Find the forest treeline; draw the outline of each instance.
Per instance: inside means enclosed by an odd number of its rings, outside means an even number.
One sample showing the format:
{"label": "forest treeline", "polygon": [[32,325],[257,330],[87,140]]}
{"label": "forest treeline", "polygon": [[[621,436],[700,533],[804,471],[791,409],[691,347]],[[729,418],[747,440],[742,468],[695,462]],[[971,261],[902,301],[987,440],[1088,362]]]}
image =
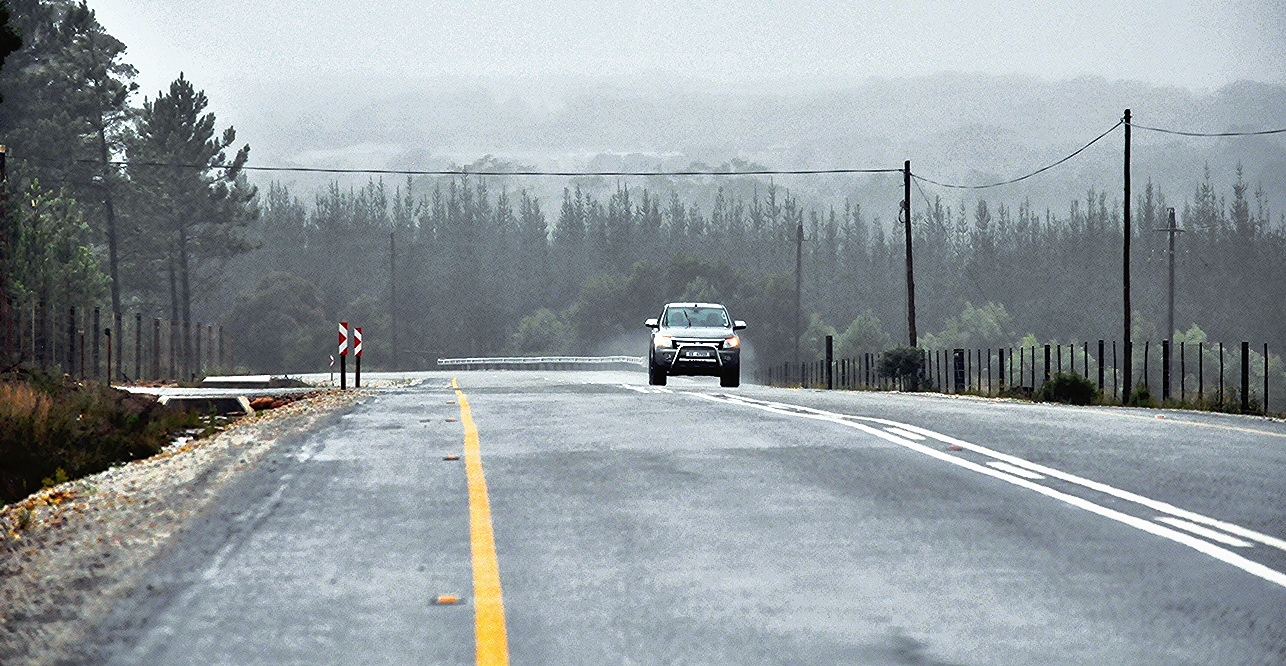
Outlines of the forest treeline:
{"label": "forest treeline", "polygon": [[[256,251],[238,259],[235,273],[246,286],[229,319],[255,340],[276,339],[282,351],[265,354],[263,361],[317,365],[303,356],[325,349],[336,317],[365,322],[373,363],[388,363],[394,323],[402,366],[430,367],[437,357],[505,354],[636,353],[644,338],[640,323],[668,300],[720,300],[751,325],[745,337],[758,363],[776,363],[794,356],[795,231],[802,223],[803,358],[816,358],[824,335],[837,335],[843,354],[906,344],[905,253],[901,231],[851,199],[823,209],[802,206],[788,190],[756,177],[707,178],[705,196],[684,201],[677,193],[621,183],[604,199],[569,183],[560,201],[547,202],[493,183],[511,178],[475,174],[346,188],[336,185],[308,199],[275,182],[261,194],[261,216],[251,225]],[[1008,345],[1024,338],[1063,342],[1120,338],[1122,214],[1120,200],[1092,190],[1060,211],[975,199],[972,203],[923,197],[912,205],[920,344],[935,348]],[[1286,275],[1286,226],[1273,220],[1266,198],[1239,179],[1223,192],[1207,175],[1198,174],[1196,187],[1177,205],[1176,327],[1185,333],[1194,325],[1212,340],[1286,341],[1282,285]],[[1167,197],[1147,183],[1134,206],[1134,339],[1160,341],[1165,335],[1167,272]],[[473,167],[503,171],[507,166],[491,162]]]}
{"label": "forest treeline", "polygon": [[[222,286],[220,275],[229,258],[252,250],[244,232],[257,213],[256,191],[242,172],[250,147],[235,148],[236,134],[231,127],[220,130],[205,94],[181,74],[168,88],[148,95],[137,105],[136,69],[125,60],[125,45],[106,32],[87,3],[64,0],[8,0],[9,26],[21,45],[4,60],[0,75],[0,142],[8,147],[2,291],[7,298],[7,321],[70,307],[104,306],[110,313],[145,312],[177,322],[194,322],[194,305]],[[181,344],[185,358],[194,352],[187,326]],[[33,338],[49,337],[43,321]]]}
{"label": "forest treeline", "polygon": [[[747,358],[761,366],[794,358],[796,228],[802,225],[802,358],[816,357],[825,335],[836,334],[842,355],[906,344],[905,250],[898,212],[864,202],[877,177],[855,176],[849,190],[829,188],[831,200],[802,199],[780,182],[754,175],[566,180],[561,197],[540,196],[504,162],[487,157],[460,169],[477,173],[303,191],[278,182],[251,184],[244,169],[250,150],[219,124],[199,86],[181,75],[167,89],[139,96],[123,43],[105,32],[86,3],[66,0],[10,0],[11,22],[23,43],[0,68],[0,141],[10,146],[5,277],[12,308],[27,310],[39,302],[131,312],[178,321],[221,321],[234,338],[235,356],[243,370],[293,372],[324,370],[334,347],[335,322],[342,319],[364,327],[367,368],[431,368],[438,357],[499,354],[640,353],[646,337],[640,323],[669,300],[720,300],[747,323]],[[934,348],[1010,345],[1022,340],[1078,341],[1120,338],[1122,211],[1117,174],[1105,174],[1099,188],[1056,208],[1006,198],[1003,190],[949,200],[915,188],[912,203],[919,344]],[[1286,343],[1286,225],[1257,183],[1247,183],[1239,171],[1234,182],[1213,182],[1210,173],[1194,173],[1188,191],[1162,192],[1137,172],[1132,247],[1136,342],[1176,336],[1166,328],[1166,210],[1174,205],[1178,219],[1176,325],[1187,339]],[[762,166],[731,158],[718,171],[762,171]]]}

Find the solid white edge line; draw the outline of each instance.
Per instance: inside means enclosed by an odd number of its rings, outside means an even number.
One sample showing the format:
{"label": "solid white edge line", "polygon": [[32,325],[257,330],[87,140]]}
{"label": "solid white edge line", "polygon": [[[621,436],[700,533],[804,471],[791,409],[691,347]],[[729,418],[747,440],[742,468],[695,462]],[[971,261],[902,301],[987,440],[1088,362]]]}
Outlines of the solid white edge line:
{"label": "solid white edge line", "polygon": [[1075,484],[1164,513],[1192,522],[1216,528],[1235,535],[1286,551],[1286,541],[1272,536],[1176,507],[1168,503],[1141,496],[1134,493],[1025,460],[1020,458],[919,427],[879,418],[852,416],[851,418],[899,427],[937,440],[943,443],[956,445],[968,450],[1016,465],[1025,469]]}
{"label": "solid white edge line", "polygon": [[1156,517],[1156,520],[1203,537],[1234,547],[1253,547],[1252,543],[1242,540],[1172,516]]}
{"label": "solid white edge line", "polygon": [[[742,405],[781,415],[800,417],[829,422],[857,429],[903,447],[942,461],[1022,487],[1082,509],[1191,548],[1269,582],[1286,588],[1286,574],[1275,570],[1189,534],[1105,507],[1086,500],[937,450],[847,418],[843,415],[805,407],[738,397],[718,397],[706,394],[691,392],[687,394],[726,404]],[[919,428],[911,427],[907,429],[935,437],[945,437]],[[902,425],[880,419],[861,418],[901,427]],[[957,440],[958,445],[968,444]]]}
{"label": "solid white edge line", "polygon": [[1047,477],[1014,465],[1001,461],[989,461],[987,465],[1005,472],[1024,478],[1031,480],[1040,480]]}

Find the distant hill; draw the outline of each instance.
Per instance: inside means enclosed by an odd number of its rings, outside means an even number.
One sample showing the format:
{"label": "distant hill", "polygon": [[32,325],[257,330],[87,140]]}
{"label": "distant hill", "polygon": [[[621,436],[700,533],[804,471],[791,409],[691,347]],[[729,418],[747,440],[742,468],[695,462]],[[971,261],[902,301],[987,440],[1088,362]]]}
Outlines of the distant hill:
{"label": "distant hill", "polygon": [[[1055,82],[1031,77],[949,73],[912,79],[877,79],[835,87],[769,86],[719,90],[698,83],[658,79],[638,81],[469,83],[393,91],[393,83],[370,83],[366,90],[324,85],[296,91],[274,91],[272,103],[238,99],[238,130],[253,145],[252,161],[260,164],[431,169],[471,163],[486,155],[538,168],[599,169],[685,168],[696,162],[715,166],[737,158],[774,168],[899,167],[909,158],[914,172],[942,182],[972,184],[1012,178],[1063,157],[1115,124],[1128,106],[1136,124],[1208,132],[1286,128],[1286,86],[1241,81],[1216,90],[1200,91],[1091,77]],[[1190,197],[1207,163],[1219,192],[1229,194],[1235,165],[1241,161],[1252,190],[1262,183],[1276,217],[1286,210],[1286,136],[1190,139],[1135,129],[1133,174],[1140,190],[1150,178],[1174,205]],[[989,200],[1015,202],[1029,197],[1035,207],[1062,210],[1093,187],[1120,198],[1122,134],[1119,130],[1064,166],[1018,185],[982,191]],[[778,181],[806,199],[825,206],[852,196],[874,210],[895,210],[900,194],[896,178],[785,178]],[[567,179],[543,179],[519,184],[556,197]],[[962,191],[926,186],[924,194],[958,202]],[[300,193],[324,181],[317,178],[295,177]]]}

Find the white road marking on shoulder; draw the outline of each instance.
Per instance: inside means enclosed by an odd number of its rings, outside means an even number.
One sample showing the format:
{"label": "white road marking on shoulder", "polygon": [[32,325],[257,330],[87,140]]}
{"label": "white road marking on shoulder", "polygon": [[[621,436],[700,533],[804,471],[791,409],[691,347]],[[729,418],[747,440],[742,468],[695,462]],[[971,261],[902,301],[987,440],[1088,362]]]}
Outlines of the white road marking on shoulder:
{"label": "white road marking on shoulder", "polygon": [[621,384],[620,387],[633,391],[646,394],[651,392],[648,388],[629,384]]}
{"label": "white road marking on shoulder", "polygon": [[924,441],[926,438],[918,434],[914,433],[895,427],[886,427],[884,430],[907,439],[918,441]]}
{"label": "white road marking on shoulder", "polygon": [[1253,547],[1252,543],[1206,528],[1191,522],[1169,516],[1156,517],[1156,520],[1217,542],[1236,547]]}
{"label": "white road marking on shoulder", "polygon": [[[867,421],[900,428],[996,458],[1025,469],[1068,481],[1152,508],[1188,519],[1194,522],[1204,522],[1241,536],[1246,532],[1271,541],[1280,541],[1266,535],[1174,507],[1167,504],[1049,468],[919,427],[878,418],[850,416],[813,408],[736,396],[718,396],[687,391],[688,395],[723,403],[749,407],[776,414],[824,421],[856,429],[919,453],[1035,492],[1101,516],[1186,546],[1271,583],[1286,587],[1286,574],[1194,536],[1048,487],[947,453],[859,422]],[[1239,531],[1227,529],[1225,525]]]}
{"label": "white road marking on shoulder", "polygon": [[915,426],[873,417],[849,417],[854,419],[894,426],[922,434],[945,444],[953,444],[968,450],[997,459],[1034,472],[1065,481],[1195,523],[1213,527],[1237,536],[1286,551],[1286,541],[1233,524],[1179,508],[1167,503],[1149,498],[1105,484],[1054,469],[985,447]]}
{"label": "white road marking on shoulder", "polygon": [[1001,461],[992,461],[985,464],[992,467],[1026,479],[1035,480],[1040,480],[1046,478],[1042,475],[1030,471]]}

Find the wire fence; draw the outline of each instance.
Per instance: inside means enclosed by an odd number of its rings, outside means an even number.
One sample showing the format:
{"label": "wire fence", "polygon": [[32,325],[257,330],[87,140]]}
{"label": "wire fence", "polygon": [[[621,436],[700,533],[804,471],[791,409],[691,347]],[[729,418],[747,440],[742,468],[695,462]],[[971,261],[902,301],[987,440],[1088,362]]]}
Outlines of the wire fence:
{"label": "wire fence", "polygon": [[232,347],[221,325],[144,316],[141,312],[114,314],[100,307],[65,306],[37,301],[10,309],[7,326],[0,327],[0,347],[3,351],[3,369],[30,367],[54,374],[64,374],[77,379],[117,382],[159,381],[194,381],[210,373],[228,372],[234,366]]}
{"label": "wire fence", "polygon": [[1039,397],[1042,388],[1058,375],[1073,375],[1097,387],[1102,404],[1121,404],[1133,397],[1139,404],[1253,414],[1280,414],[1286,411],[1286,376],[1279,356],[1271,356],[1268,344],[1197,342],[1146,341],[1133,348],[1133,373],[1136,383],[1133,394],[1126,391],[1123,366],[1124,348],[1115,341],[1102,341],[985,348],[925,349],[916,372],[898,374],[882,361],[884,353],[871,352],[849,357],[776,364],[756,374],[759,382],[769,386],[851,390],[915,390],[994,397]]}

